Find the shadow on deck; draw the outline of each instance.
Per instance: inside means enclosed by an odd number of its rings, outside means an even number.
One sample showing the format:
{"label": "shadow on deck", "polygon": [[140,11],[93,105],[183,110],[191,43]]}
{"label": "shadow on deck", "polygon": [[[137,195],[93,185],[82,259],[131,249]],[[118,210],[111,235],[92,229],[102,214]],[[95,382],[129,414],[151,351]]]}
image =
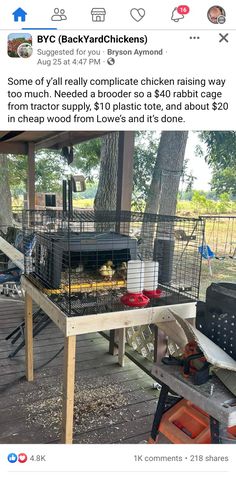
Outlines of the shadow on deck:
{"label": "shadow on deck", "polygon": [[[97,333],[77,337],[77,357],[75,407],[74,438],[74,443],[138,443],[149,438],[154,413],[158,396],[158,391],[152,388],[153,380],[126,358],[125,368],[120,368],[117,363],[117,358],[108,354],[108,342]],[[62,375],[63,371],[63,337],[59,329],[52,323],[34,339],[35,379],[33,383],[28,383],[24,377],[24,350],[20,351],[14,359],[7,358],[13,346],[4,339],[23,319],[24,307],[23,302],[18,299],[6,298],[0,298],[0,444],[15,443],[59,443],[61,432]]]}

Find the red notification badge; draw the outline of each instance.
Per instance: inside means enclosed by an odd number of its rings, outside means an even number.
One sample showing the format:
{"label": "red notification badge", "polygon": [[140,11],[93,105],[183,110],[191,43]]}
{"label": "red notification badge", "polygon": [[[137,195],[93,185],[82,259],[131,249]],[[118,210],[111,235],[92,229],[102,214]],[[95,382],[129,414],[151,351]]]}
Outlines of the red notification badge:
{"label": "red notification badge", "polygon": [[180,14],[185,15],[189,13],[190,9],[187,5],[181,5],[177,7],[177,12]]}

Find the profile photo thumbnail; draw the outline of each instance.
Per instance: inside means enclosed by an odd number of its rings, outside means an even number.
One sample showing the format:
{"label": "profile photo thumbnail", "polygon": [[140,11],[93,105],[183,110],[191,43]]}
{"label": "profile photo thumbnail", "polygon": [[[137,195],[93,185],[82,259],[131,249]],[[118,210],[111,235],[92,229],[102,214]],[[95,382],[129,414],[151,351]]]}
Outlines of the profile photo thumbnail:
{"label": "profile photo thumbnail", "polygon": [[226,13],[223,7],[222,7],[218,5],[213,5],[215,6],[210,7],[207,13],[208,20],[212,23],[215,24],[221,24],[225,23],[226,19]]}
{"label": "profile photo thumbnail", "polygon": [[8,56],[14,58],[21,58],[26,59],[31,57],[33,52],[32,43],[32,37],[30,34],[26,33],[12,33],[8,35],[8,39],[7,46]]}

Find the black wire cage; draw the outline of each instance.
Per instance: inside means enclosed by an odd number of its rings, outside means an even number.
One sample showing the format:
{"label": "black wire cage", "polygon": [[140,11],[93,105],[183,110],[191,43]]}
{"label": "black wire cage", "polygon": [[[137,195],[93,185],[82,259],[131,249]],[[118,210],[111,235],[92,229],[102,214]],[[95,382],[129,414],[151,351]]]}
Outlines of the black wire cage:
{"label": "black wire cage", "polygon": [[44,292],[68,316],[77,316],[125,310],[137,307],[153,307],[194,301],[198,299],[201,268],[201,254],[198,249],[203,245],[204,233],[204,223],[203,219],[173,217],[126,211],[79,211],[71,213],[55,210],[28,210],[23,213],[24,254],[25,258],[25,276]]}

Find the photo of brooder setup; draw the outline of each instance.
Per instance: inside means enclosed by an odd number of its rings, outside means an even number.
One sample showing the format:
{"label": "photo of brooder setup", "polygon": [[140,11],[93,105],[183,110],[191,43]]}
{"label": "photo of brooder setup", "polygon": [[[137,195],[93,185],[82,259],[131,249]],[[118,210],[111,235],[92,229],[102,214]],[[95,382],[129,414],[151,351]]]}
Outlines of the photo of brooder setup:
{"label": "photo of brooder setup", "polygon": [[[125,132],[11,132],[2,132],[0,144],[2,164],[9,175],[20,170],[22,175],[21,205],[8,213],[7,196],[3,207],[0,243],[2,266],[0,273],[0,303],[2,375],[0,379],[0,443],[7,443],[135,443],[163,443],[163,437],[173,443],[218,443],[235,440],[235,265],[235,215],[222,215],[224,207],[233,207],[233,200],[205,200],[200,193],[191,191],[192,199],[186,204],[180,182],[188,132],[162,132],[156,144],[148,134]],[[97,166],[93,171],[95,182],[91,182],[84,162],[94,168],[94,152]],[[202,203],[215,208],[215,215],[207,215]],[[150,157],[154,170],[150,177]],[[185,180],[192,182],[193,178],[190,174]],[[1,191],[4,196],[6,178]]]}

